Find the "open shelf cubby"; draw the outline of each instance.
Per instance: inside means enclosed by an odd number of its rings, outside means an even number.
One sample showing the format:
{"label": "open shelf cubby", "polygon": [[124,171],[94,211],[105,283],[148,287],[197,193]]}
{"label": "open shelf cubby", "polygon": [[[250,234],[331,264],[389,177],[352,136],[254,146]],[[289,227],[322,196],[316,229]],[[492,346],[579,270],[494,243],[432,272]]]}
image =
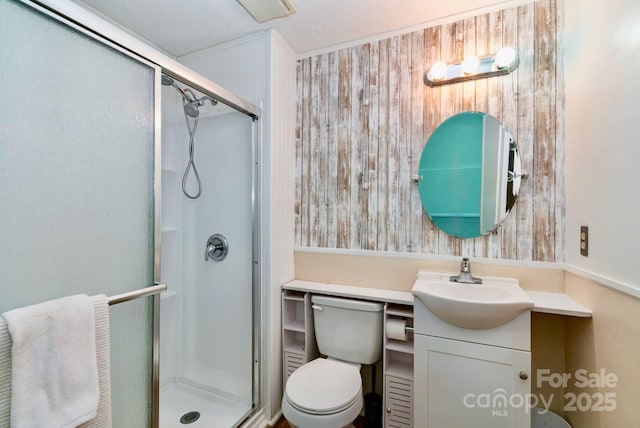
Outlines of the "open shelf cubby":
{"label": "open shelf cubby", "polygon": [[283,381],[286,385],[286,380],[295,369],[317,357],[318,354],[313,327],[313,314],[311,304],[311,293],[292,290],[284,290],[282,294],[282,337],[283,359]]}

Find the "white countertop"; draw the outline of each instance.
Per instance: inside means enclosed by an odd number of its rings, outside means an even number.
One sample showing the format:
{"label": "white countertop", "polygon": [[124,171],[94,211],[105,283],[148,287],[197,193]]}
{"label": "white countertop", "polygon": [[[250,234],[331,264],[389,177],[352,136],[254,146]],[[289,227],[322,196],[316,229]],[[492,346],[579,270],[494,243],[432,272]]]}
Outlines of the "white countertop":
{"label": "white countertop", "polygon": [[409,292],[395,291],[383,289],[377,289],[365,287],[354,286],[298,280],[293,280],[283,285],[282,289],[326,294],[344,297],[358,298],[377,301],[402,304],[413,305],[413,295]]}
{"label": "white countertop", "polygon": [[579,303],[566,294],[545,292],[529,291],[527,293],[534,302],[534,306],[533,311],[536,312],[563,315],[588,318],[592,317],[592,311]]}
{"label": "white countertop", "polygon": [[[390,290],[337,284],[298,280],[294,280],[282,285],[283,289],[332,295],[345,297],[356,298],[400,304],[412,305],[414,300],[411,292],[395,291]],[[533,312],[545,313],[579,317],[592,317],[591,311],[567,295],[560,293],[555,293],[531,291],[526,292],[534,302]]]}

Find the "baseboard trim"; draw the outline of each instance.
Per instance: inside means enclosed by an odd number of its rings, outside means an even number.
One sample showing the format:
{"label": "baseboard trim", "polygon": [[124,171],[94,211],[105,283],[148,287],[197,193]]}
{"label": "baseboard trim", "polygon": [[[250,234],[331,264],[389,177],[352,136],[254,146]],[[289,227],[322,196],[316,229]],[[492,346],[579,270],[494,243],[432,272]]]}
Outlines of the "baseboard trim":
{"label": "baseboard trim", "polygon": [[275,427],[279,423],[283,416],[281,410],[278,410],[278,411],[270,421],[268,421],[268,427]]}
{"label": "baseboard trim", "polygon": [[265,415],[265,408],[261,408],[256,414],[252,416],[240,426],[243,428],[267,428],[267,423]]}

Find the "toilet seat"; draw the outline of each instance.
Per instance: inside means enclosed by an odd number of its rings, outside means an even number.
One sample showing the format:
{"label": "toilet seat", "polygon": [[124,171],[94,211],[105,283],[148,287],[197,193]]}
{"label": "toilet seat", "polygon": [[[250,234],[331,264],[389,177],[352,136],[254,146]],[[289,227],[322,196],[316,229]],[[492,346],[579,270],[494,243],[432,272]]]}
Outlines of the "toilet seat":
{"label": "toilet seat", "polygon": [[340,412],[348,408],[361,399],[362,393],[361,379],[359,369],[360,365],[329,359],[318,358],[302,366],[293,372],[287,382],[285,389],[285,397],[290,405],[301,412],[317,415],[326,415]]}

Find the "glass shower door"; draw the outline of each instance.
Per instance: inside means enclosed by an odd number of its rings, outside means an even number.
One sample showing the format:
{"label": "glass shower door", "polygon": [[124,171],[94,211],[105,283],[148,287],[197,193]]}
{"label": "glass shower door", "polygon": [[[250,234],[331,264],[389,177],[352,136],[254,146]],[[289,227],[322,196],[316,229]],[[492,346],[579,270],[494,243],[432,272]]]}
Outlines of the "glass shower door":
{"label": "glass shower door", "polygon": [[[154,114],[155,68],[101,42],[37,10],[16,1],[0,0],[0,199],[0,312],[76,293],[113,295],[153,285],[154,276],[154,156],[155,132]],[[151,427],[152,391],[153,313],[152,298],[145,298],[111,307],[111,358],[113,427]]]}

